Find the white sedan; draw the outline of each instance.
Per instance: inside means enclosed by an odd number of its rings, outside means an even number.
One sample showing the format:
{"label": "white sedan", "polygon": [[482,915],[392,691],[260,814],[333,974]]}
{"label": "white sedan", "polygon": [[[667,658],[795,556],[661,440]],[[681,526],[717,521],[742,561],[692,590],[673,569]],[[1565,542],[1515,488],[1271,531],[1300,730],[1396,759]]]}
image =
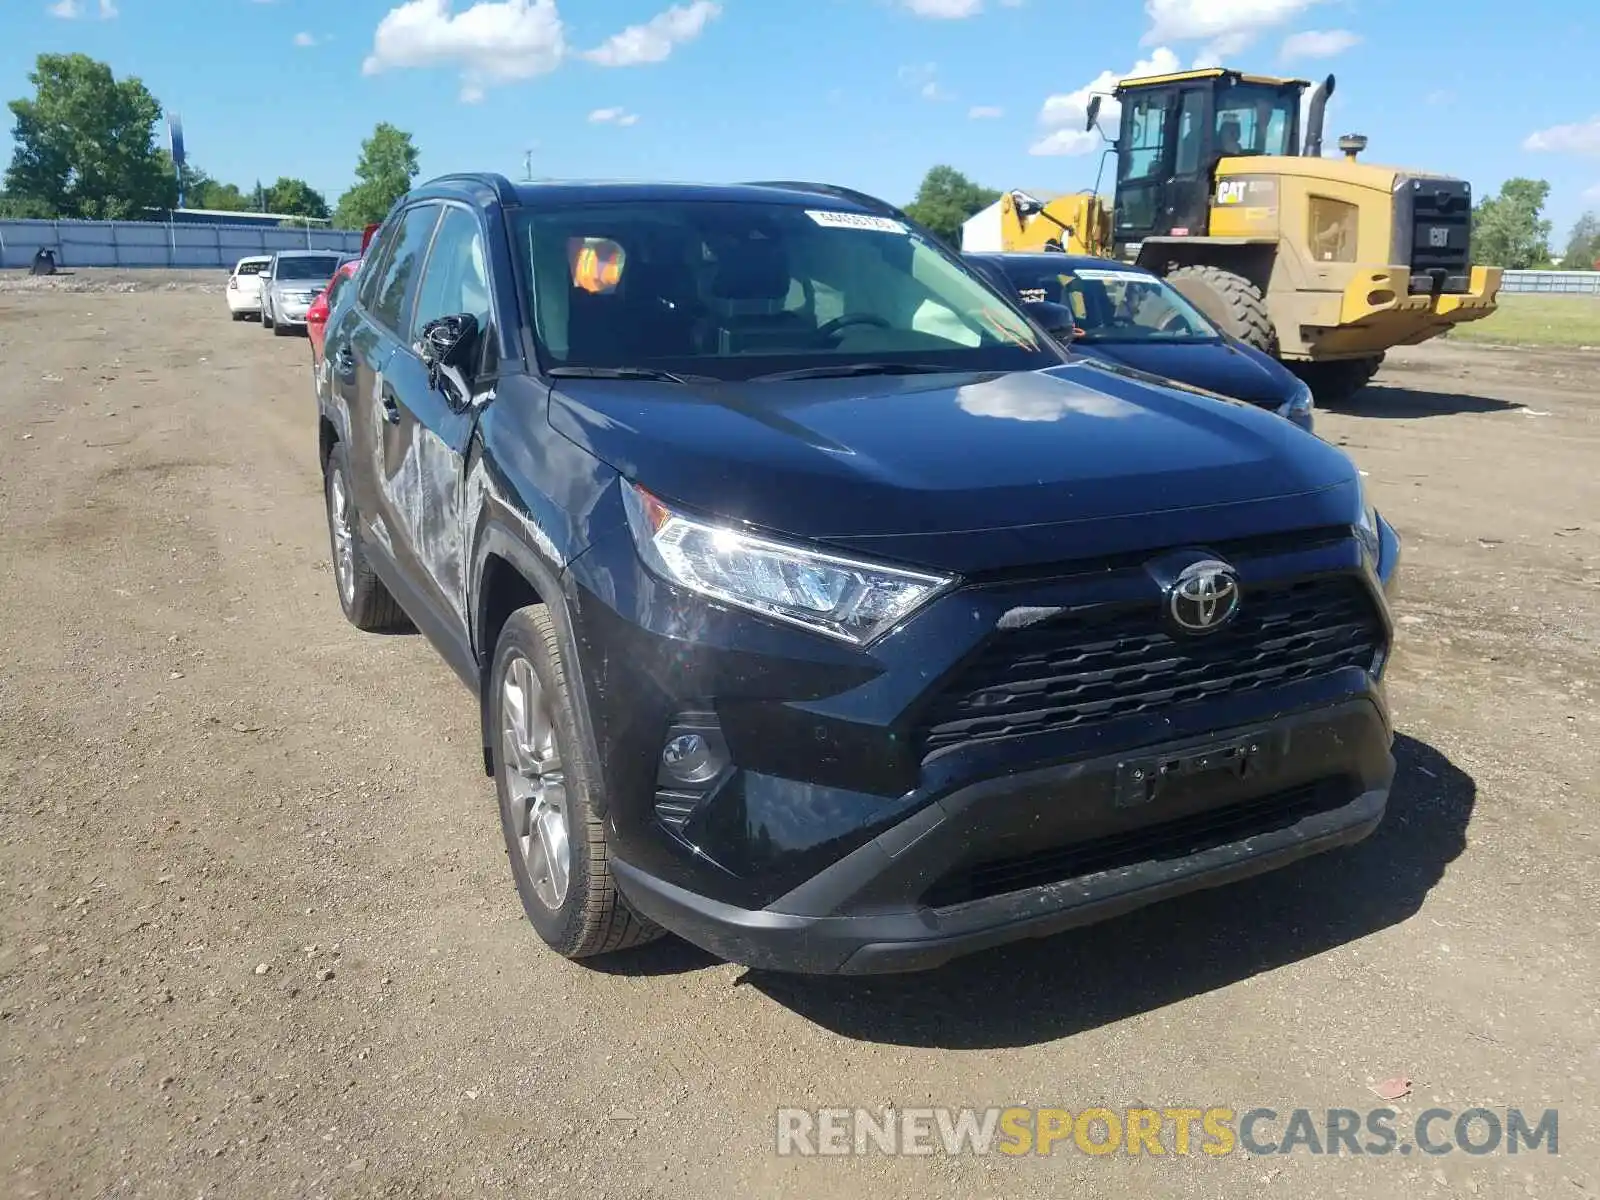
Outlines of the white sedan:
{"label": "white sedan", "polygon": [[259,316],[261,311],[260,294],[261,274],[271,261],[271,255],[241,257],[230,275],[226,292],[228,307],[233,320],[239,321],[251,316]]}

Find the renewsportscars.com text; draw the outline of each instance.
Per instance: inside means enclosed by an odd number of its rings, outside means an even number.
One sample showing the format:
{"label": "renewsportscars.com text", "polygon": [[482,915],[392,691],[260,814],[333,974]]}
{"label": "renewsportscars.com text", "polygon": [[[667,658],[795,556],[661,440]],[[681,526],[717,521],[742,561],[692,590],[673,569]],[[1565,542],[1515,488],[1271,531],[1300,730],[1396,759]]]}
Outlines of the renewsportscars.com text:
{"label": "renewsportscars.com text", "polygon": [[1240,1110],[1225,1107],[1107,1108],[929,1108],[876,1110],[841,1108],[781,1108],[776,1115],[776,1148],[779,1156],[1049,1155],[1059,1153],[1142,1156],[1309,1154],[1366,1156],[1529,1153],[1558,1154],[1558,1111],[1550,1108],[1530,1115],[1517,1108],[1426,1109],[1406,1121],[1393,1108],[1280,1111],[1262,1107]]}

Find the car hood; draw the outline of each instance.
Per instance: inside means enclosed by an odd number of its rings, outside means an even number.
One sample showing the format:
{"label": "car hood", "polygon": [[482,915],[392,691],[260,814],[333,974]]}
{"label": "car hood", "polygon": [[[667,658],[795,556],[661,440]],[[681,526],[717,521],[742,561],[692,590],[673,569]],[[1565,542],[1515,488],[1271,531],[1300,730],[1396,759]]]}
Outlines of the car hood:
{"label": "car hood", "polygon": [[1289,399],[1298,382],[1291,373],[1261,352],[1224,342],[1188,343],[1118,343],[1074,342],[1072,351],[1153,375],[1274,409]]}
{"label": "car hood", "polygon": [[1344,453],[1271,414],[1245,404],[1146,383],[1124,369],[1084,360],[1045,371],[681,386],[648,382],[563,380],[551,396],[550,421],[558,431],[668,502],[777,532],[962,572],[1308,526],[1351,523],[1359,510],[1359,479]]}

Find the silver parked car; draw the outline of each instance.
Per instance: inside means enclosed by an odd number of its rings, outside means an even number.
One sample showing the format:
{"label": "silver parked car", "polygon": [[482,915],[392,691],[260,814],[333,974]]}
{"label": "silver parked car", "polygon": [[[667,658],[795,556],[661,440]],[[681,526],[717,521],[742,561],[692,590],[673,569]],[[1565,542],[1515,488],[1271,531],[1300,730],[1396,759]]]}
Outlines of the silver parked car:
{"label": "silver parked car", "polygon": [[327,285],[341,261],[339,253],[324,251],[278,251],[261,275],[261,320],[263,327],[279,335],[305,329],[307,311],[315,298]]}

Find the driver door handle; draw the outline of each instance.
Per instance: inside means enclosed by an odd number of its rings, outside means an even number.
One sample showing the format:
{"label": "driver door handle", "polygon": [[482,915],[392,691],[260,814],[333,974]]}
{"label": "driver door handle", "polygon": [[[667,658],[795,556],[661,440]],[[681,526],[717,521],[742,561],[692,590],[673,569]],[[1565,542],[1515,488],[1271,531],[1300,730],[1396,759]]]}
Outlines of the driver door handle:
{"label": "driver door handle", "polygon": [[384,418],[389,424],[400,424],[400,412],[397,395],[392,385],[386,381],[382,387],[381,401]]}

